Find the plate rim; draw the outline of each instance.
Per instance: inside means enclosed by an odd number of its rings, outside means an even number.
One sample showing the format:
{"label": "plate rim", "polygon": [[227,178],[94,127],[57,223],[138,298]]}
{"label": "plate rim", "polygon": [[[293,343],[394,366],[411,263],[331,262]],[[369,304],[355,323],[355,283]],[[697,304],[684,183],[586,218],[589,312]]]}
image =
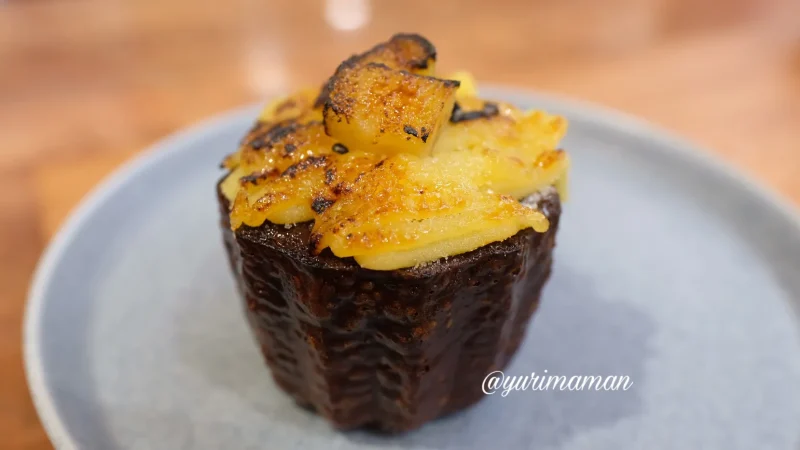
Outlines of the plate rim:
{"label": "plate rim", "polygon": [[[36,265],[27,295],[23,319],[22,343],[25,375],[33,404],[48,437],[55,448],[77,449],[77,443],[65,425],[55,406],[53,396],[45,378],[41,348],[41,319],[50,280],[65,252],[77,233],[96,210],[139,173],[171,156],[191,150],[189,143],[217,133],[231,123],[246,115],[254,115],[265,102],[262,101],[221,112],[176,131],[150,145],[107,175],[84,196],[63,222],[42,253]],[[787,198],[749,173],[716,155],[702,146],[695,144],[671,131],[624,112],[605,106],[552,93],[512,86],[486,83],[482,89],[490,97],[516,98],[527,104],[545,103],[545,110],[550,105],[556,105],[585,121],[633,135],[645,136],[669,150],[657,150],[657,146],[648,146],[642,151],[667,153],[688,163],[722,175],[730,182],[736,184],[762,202],[765,207],[772,209],[800,235],[800,212]]]}

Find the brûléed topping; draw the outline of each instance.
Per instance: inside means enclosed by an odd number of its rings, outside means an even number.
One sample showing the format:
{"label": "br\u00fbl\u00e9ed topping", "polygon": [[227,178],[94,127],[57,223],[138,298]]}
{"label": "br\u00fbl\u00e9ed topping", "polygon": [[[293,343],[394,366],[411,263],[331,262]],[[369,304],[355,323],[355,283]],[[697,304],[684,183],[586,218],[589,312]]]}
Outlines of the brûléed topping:
{"label": "br\u00fbl\u00e9ed topping", "polygon": [[364,268],[390,270],[421,264],[468,251],[508,238],[527,227],[543,233],[549,226],[543,214],[518,200],[553,185],[564,198],[569,159],[557,146],[566,131],[566,120],[540,111],[524,112],[509,104],[479,99],[475,83],[466,72],[447,78],[435,78],[435,48],[418,35],[396,35],[389,41],[344,62],[321,89],[305,89],[268,105],[236,151],[222,163],[230,172],[220,187],[231,203],[231,225],[234,230],[242,226],[258,227],[266,221],[282,225],[314,221],[309,247],[314,254],[329,249],[337,257],[352,257]]}

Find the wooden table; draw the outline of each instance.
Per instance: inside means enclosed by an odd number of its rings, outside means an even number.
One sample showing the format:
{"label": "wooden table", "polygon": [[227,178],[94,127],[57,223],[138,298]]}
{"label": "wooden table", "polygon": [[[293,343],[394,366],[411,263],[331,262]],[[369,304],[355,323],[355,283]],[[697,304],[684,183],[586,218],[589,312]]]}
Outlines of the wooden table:
{"label": "wooden table", "polygon": [[623,0],[517,1],[437,0],[401,1],[379,0],[277,1],[237,0],[222,2],[143,0],[0,0],[0,239],[0,368],[0,448],[49,448],[29,399],[22,367],[20,334],[26,289],[38,256],[65,216],[88,189],[120,163],[164,135],[211,114],[323,79],[343,58],[398,31],[420,31],[437,45],[443,71],[468,68],[480,79],[555,92],[601,103],[644,117],[693,140],[756,177],[796,203],[800,203],[800,8],[798,0]]}

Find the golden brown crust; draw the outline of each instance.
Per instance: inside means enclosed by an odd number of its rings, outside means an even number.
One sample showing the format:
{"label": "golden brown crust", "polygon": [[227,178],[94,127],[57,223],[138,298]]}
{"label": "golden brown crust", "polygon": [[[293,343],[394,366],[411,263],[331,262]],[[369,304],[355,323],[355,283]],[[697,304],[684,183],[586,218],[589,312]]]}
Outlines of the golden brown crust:
{"label": "golden brown crust", "polygon": [[[389,41],[379,44],[367,51],[360,54],[353,55],[342,63],[337,70],[370,63],[382,64],[390,68],[398,70],[404,70],[414,73],[428,75],[433,74],[436,58],[436,50],[432,43],[418,34],[397,33]],[[336,75],[335,73],[322,87],[314,105],[320,109],[328,99],[331,87],[331,81]]]}
{"label": "golden brown crust", "polygon": [[554,149],[565,130],[564,120],[539,112],[525,113],[508,104],[489,102],[477,98],[474,83],[466,94],[459,93],[460,81],[431,77],[436,50],[425,40],[415,35],[396,35],[389,41],[341,63],[322,91],[310,88],[268,105],[237,151],[223,163],[231,172],[220,186],[231,204],[231,227],[314,222],[309,244],[314,254],[329,251],[341,258],[352,256],[364,269],[387,270],[425,263],[439,257],[456,255],[502,239],[528,227],[542,233],[549,226],[543,214],[516,201],[549,185],[561,186],[568,163],[565,152]]}
{"label": "golden brown crust", "polygon": [[439,130],[450,117],[459,81],[446,80],[395,70],[380,63],[354,64],[346,62],[337,70],[336,75],[329,80],[329,96],[323,108],[323,117],[326,133],[332,136],[339,136],[348,147],[358,143],[363,150],[389,153],[410,152],[420,154],[429,153],[431,147],[428,138]]}

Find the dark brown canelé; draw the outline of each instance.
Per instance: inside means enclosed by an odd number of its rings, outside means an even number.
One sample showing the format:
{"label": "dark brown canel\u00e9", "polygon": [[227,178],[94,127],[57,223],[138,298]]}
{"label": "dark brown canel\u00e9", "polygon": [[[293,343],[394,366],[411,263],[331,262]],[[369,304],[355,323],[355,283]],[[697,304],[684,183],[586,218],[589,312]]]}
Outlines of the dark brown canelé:
{"label": "dark brown canel\u00e9", "polygon": [[468,407],[483,397],[481,383],[488,373],[505,367],[519,347],[550,271],[569,165],[568,154],[557,146],[568,126],[562,117],[479,98],[475,82],[466,72],[437,77],[435,47],[420,35],[400,34],[342,62],[322,88],[306,88],[267,104],[237,149],[222,161],[227,173],[217,186],[224,241],[249,323],[277,385],[303,405],[318,412],[338,428],[370,427],[390,432],[410,430],[440,416]]}
{"label": "dark brown canel\u00e9", "polygon": [[481,382],[489,372],[504,368],[519,347],[550,271],[561,206],[556,190],[551,188],[527,198],[525,203],[542,211],[551,224],[544,234],[528,228],[503,241],[490,244],[470,252],[441,259],[419,267],[384,271],[364,269],[351,258],[337,258],[328,251],[314,256],[309,250],[310,222],[289,227],[266,222],[258,227],[243,226],[234,231],[230,228],[229,202],[217,187],[224,241],[244,304],[246,316],[277,385],[295,398],[297,402],[318,412],[338,428],[370,427],[391,432],[411,430],[437,417],[465,408],[483,398]]}

